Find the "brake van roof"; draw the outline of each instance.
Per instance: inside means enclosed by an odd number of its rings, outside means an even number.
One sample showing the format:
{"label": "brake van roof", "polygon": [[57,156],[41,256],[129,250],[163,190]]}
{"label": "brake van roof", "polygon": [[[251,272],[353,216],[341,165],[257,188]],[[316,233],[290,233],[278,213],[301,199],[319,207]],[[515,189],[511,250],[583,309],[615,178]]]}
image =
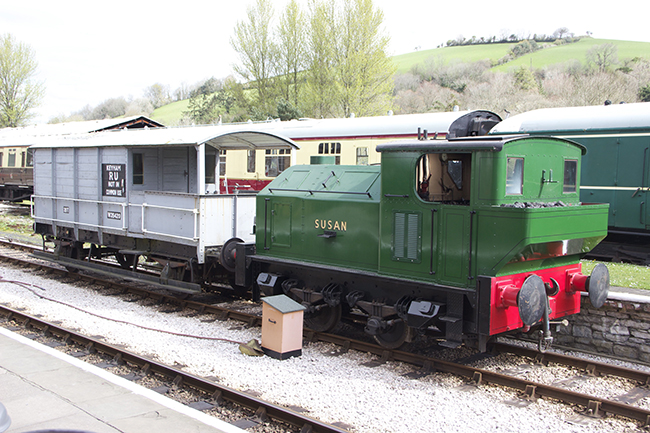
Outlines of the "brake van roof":
{"label": "brake van roof", "polygon": [[290,139],[272,132],[250,130],[244,125],[212,125],[203,127],[171,128],[161,128],[142,130],[126,130],[102,132],[88,135],[87,134],[61,137],[49,137],[38,141],[32,148],[114,147],[155,146],[194,146],[206,143],[222,150],[284,148],[300,148]]}

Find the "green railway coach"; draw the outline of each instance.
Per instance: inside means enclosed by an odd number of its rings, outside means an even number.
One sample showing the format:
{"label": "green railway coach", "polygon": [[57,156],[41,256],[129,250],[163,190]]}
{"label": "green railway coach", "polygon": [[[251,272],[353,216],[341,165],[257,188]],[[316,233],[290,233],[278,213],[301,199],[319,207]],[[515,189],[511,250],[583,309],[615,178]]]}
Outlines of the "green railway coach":
{"label": "green railway coach", "polygon": [[382,165],[365,167],[328,165],[292,166],[257,196],[255,253],[238,248],[237,281],[254,280],[265,295],[285,293],[306,306],[306,325],[318,331],[332,331],[343,317],[364,318],[366,331],[387,348],[398,347],[425,329],[439,331],[445,345],[454,347],[465,342],[484,350],[491,337],[509,331],[543,327],[542,341],[550,341],[548,321],[579,312],[581,291],[588,291],[593,304],[600,307],[608,295],[609,279],[606,267],[599,265],[590,278],[581,274],[580,259],[607,235],[608,204],[581,204],[579,199],[581,160],[585,147],[562,138],[516,136],[508,137],[483,137],[443,140],[407,140],[378,145]]}

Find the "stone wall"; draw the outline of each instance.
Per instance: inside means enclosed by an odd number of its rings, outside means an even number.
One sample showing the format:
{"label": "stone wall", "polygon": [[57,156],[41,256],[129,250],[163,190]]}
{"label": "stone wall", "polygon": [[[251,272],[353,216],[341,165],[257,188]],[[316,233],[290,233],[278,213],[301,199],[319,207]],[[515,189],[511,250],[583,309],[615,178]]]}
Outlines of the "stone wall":
{"label": "stone wall", "polygon": [[650,362],[650,303],[613,300],[609,299],[601,309],[594,309],[587,298],[583,297],[580,314],[569,317],[569,327],[560,326],[558,330],[554,335],[554,342],[557,344],[591,351],[595,349],[601,353],[637,361]]}

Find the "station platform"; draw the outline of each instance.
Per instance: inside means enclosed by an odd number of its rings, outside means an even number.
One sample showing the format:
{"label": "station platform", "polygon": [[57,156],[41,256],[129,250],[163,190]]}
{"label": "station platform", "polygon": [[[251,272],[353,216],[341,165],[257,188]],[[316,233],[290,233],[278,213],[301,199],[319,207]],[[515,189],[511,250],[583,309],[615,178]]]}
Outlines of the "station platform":
{"label": "station platform", "polygon": [[610,301],[617,301],[637,303],[644,304],[650,304],[650,290],[649,290],[611,286],[607,299]]}
{"label": "station platform", "polygon": [[0,327],[0,400],[12,422],[5,433],[46,432],[54,430],[58,432],[70,431],[95,433],[142,432],[199,432],[246,433],[242,429],[193,409],[139,385]]}

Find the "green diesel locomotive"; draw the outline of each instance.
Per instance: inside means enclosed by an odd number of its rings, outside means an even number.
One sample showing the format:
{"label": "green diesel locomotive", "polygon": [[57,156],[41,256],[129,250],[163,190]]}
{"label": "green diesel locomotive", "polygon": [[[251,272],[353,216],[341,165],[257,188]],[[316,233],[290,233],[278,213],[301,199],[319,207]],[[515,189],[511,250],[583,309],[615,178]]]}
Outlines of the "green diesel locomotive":
{"label": "green diesel locomotive", "polygon": [[306,326],[318,331],[332,331],[344,317],[365,321],[365,330],[386,348],[397,348],[424,330],[438,332],[444,346],[455,347],[464,343],[484,350],[491,337],[510,331],[541,328],[540,342],[550,343],[549,321],[579,312],[581,292],[587,292],[596,308],[604,303],[610,286],[607,267],[599,264],[589,278],[581,273],[580,259],[607,235],[608,204],[581,204],[579,198],[581,159],[585,147],[565,139],[521,136],[502,137],[490,136],[444,140],[403,140],[376,146],[381,155],[381,166],[314,165],[289,167],[257,196],[256,246],[228,243],[223,249],[233,261],[237,284],[245,286],[251,283],[265,295],[284,293],[306,306]]}

